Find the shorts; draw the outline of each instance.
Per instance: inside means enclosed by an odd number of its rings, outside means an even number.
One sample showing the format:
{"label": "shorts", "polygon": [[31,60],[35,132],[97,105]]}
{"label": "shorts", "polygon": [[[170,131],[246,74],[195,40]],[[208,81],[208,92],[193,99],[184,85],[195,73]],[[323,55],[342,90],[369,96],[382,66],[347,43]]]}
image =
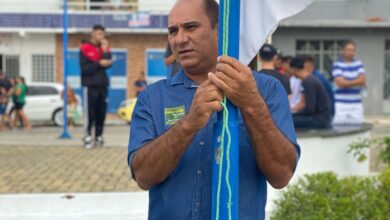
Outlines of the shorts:
{"label": "shorts", "polygon": [[22,110],[24,105],[26,104],[24,103],[14,103],[14,108],[17,110]]}
{"label": "shorts", "polygon": [[7,107],[7,103],[0,103],[0,115],[1,115],[5,114]]}

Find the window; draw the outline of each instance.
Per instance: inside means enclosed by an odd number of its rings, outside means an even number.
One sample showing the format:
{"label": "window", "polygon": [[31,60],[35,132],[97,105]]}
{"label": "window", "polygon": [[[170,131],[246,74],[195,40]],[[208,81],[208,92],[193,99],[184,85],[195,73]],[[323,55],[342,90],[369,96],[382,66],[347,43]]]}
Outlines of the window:
{"label": "window", "polygon": [[12,55],[0,54],[0,69],[4,71],[6,73],[7,77],[12,77],[19,76],[20,69],[19,62],[19,55]]}
{"label": "window", "polygon": [[341,55],[343,43],[347,40],[296,40],[296,55],[309,55],[314,57],[316,66],[320,71],[323,74],[330,79],[332,78],[332,69],[333,61],[337,59]]}
{"label": "window", "polygon": [[42,82],[54,82],[54,55],[48,54],[36,54],[32,55],[32,75],[33,81]]}

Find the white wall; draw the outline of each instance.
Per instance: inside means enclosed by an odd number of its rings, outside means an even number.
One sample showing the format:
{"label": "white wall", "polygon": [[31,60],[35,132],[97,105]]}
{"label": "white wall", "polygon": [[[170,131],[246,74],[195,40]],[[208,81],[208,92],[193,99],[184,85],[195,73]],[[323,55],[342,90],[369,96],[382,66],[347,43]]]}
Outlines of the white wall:
{"label": "white wall", "polygon": [[40,1],[34,0],[0,0],[0,11],[3,12],[36,12],[49,11],[59,10],[62,3],[62,1],[60,0],[38,0]]}
{"label": "white wall", "polygon": [[169,12],[177,0],[138,0],[139,7],[139,11],[148,12]]}
{"label": "white wall", "polygon": [[24,36],[20,36],[20,34],[4,34],[0,33],[0,54],[19,55],[20,64],[19,62],[20,70],[20,75],[24,76],[27,81],[32,81],[32,54],[51,54],[55,55],[55,34],[27,34]]}

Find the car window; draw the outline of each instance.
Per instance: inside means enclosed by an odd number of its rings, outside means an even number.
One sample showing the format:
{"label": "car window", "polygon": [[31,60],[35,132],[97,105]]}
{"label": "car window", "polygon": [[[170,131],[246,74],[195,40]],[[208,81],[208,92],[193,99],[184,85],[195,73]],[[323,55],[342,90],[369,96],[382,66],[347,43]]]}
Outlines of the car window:
{"label": "car window", "polygon": [[30,96],[50,95],[55,95],[60,93],[54,87],[46,86],[28,86],[27,95]]}

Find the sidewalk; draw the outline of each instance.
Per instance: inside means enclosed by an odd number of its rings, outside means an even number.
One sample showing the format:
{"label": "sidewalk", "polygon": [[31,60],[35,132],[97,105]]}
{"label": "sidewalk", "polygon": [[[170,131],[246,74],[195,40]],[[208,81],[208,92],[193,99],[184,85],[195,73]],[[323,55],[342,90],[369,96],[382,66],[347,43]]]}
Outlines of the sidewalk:
{"label": "sidewalk", "polygon": [[[62,140],[58,138],[62,132],[61,128],[51,126],[47,127],[41,126],[35,127],[30,131],[16,130],[0,132],[0,220],[19,220],[23,219],[42,220],[56,219],[63,220],[99,220],[146,219],[147,213],[147,193],[140,190],[130,178],[130,174],[126,159],[129,133],[129,125],[113,125],[105,128],[106,147],[94,148],[89,150],[82,147],[81,139],[83,135],[82,127],[77,127],[70,132],[73,138],[68,140]],[[372,137],[380,137],[390,135],[390,118],[367,118],[373,124]],[[376,154],[371,154],[372,161],[378,158]]]}
{"label": "sidewalk", "polygon": [[106,144],[107,147],[103,147],[88,149],[83,148],[81,140],[82,136],[82,127],[76,127],[71,133],[73,139],[62,140],[58,138],[61,133],[62,129],[57,127],[35,127],[30,131],[15,129],[11,131],[4,131],[0,132],[0,193],[57,193],[80,192],[126,192],[139,190],[134,181],[130,180],[130,173],[127,164],[127,148],[129,132],[129,125],[122,125],[120,126],[106,126],[105,132]]}

